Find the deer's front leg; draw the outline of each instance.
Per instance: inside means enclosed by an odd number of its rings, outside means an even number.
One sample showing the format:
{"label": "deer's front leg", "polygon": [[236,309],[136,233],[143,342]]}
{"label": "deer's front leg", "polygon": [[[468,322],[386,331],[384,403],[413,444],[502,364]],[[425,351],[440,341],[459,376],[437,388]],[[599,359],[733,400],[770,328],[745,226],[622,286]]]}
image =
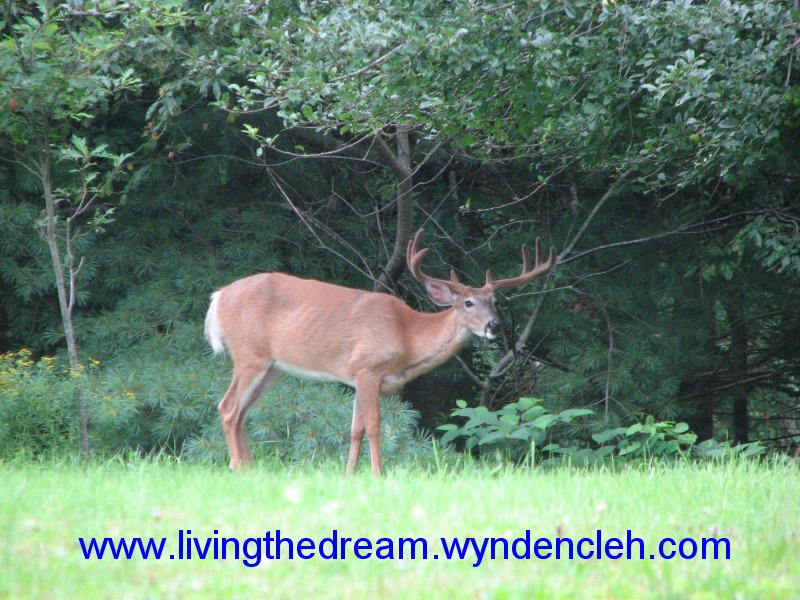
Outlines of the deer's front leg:
{"label": "deer's front leg", "polygon": [[351,443],[347,462],[346,473],[349,475],[353,473],[358,463],[360,456],[361,443],[365,432],[365,425],[363,416],[359,404],[358,392],[357,390],[353,408],[353,417],[351,427]]}
{"label": "deer's front leg", "polygon": [[351,443],[347,465],[347,473],[352,474],[359,460],[362,439],[366,431],[369,440],[371,464],[373,475],[381,475],[380,442],[380,408],[379,404],[380,394],[380,380],[370,373],[358,374],[355,379],[356,394],[351,431]]}

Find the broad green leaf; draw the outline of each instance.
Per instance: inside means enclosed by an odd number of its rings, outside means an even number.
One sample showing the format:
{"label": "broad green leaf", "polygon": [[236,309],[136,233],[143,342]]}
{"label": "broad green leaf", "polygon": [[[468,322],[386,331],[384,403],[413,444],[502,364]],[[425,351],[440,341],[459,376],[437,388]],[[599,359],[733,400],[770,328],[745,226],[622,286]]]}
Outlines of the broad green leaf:
{"label": "broad green leaf", "polygon": [[530,423],[531,426],[536,427],[540,429],[545,429],[555,421],[557,420],[557,416],[550,414],[545,414],[537,418]]}
{"label": "broad green leaf", "polygon": [[448,443],[458,437],[462,433],[462,429],[455,429],[446,432],[442,437],[441,440],[442,443]]}
{"label": "broad green leaf", "polygon": [[640,423],[636,423],[627,428],[625,432],[625,437],[629,437],[638,433],[643,430],[643,425]]}
{"label": "broad green leaf", "polygon": [[484,445],[503,440],[506,438],[504,432],[494,431],[480,438],[478,445]]}
{"label": "broad green leaf", "polygon": [[597,433],[592,435],[592,439],[601,444],[606,442],[614,438],[619,436],[624,435],[627,430],[626,428],[614,428]]}
{"label": "broad green leaf", "polygon": [[500,417],[500,421],[514,425],[518,424],[520,420],[519,414],[506,414]]}
{"label": "broad green leaf", "polygon": [[73,134],[71,137],[71,143],[82,155],[87,156],[89,155],[88,145],[86,139]]}
{"label": "broad green leaf", "polygon": [[640,449],[642,445],[642,441],[634,441],[628,446],[620,450],[619,456],[623,456],[631,453],[636,451]]}
{"label": "broad green leaf", "polygon": [[594,411],[590,409],[580,408],[575,409],[569,409],[562,411],[558,413],[559,417],[563,420],[569,420],[576,417],[586,416],[593,415]]}

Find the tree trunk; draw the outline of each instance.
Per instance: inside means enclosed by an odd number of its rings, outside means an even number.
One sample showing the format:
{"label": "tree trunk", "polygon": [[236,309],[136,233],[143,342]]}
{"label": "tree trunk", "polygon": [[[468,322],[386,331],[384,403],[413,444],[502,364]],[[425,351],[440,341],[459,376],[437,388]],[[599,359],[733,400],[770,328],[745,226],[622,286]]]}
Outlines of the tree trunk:
{"label": "tree trunk", "polygon": [[[714,358],[717,354],[714,341],[717,337],[716,297],[705,290],[699,268],[694,277],[697,294],[678,295],[676,299],[676,309],[682,314],[700,314],[699,331],[702,335],[702,346],[706,359],[703,363],[705,370],[714,366]],[[690,374],[681,383],[678,396],[688,403],[687,410],[687,420],[692,430],[698,437],[699,442],[714,438],[714,422],[716,406],[715,395],[704,391],[710,385],[705,378],[699,378]]]}
{"label": "tree trunk", "polygon": [[55,277],[62,322],[67,346],[70,369],[75,379],[74,401],[79,415],[78,431],[80,456],[87,458],[89,454],[88,427],[88,412],[85,405],[83,394],[83,384],[79,377],[80,369],[77,340],[74,329],[73,316],[74,303],[69,300],[75,296],[74,283],[74,265],[68,265],[71,271],[69,285],[66,278],[64,266],[58,241],[55,200],[53,193],[51,173],[51,154],[45,149],[43,161],[41,165],[41,177],[46,209],[46,221],[45,238],[49,248]]}
{"label": "tree trunk", "polygon": [[[728,313],[731,324],[731,345],[730,352],[732,375],[732,381],[743,381],[747,380],[748,364],[747,331],[746,321],[743,313],[739,311],[737,307],[728,307]],[[747,443],[749,439],[749,414],[748,407],[749,385],[743,383],[733,387],[732,398],[732,424],[734,443]]]}
{"label": "tree trunk", "polygon": [[306,141],[321,145],[325,153],[332,156],[347,156],[364,158],[366,142],[375,142],[366,148],[366,155],[374,148],[380,155],[380,162],[392,171],[396,180],[396,197],[397,209],[395,242],[392,252],[374,285],[372,290],[392,292],[405,267],[405,251],[413,232],[413,172],[411,166],[410,129],[399,125],[395,133],[395,149],[391,148],[380,132],[372,138],[366,138],[359,143],[346,145],[332,136],[324,135],[314,130],[299,128],[293,130],[293,134]]}
{"label": "tree trunk", "polygon": [[413,214],[412,175],[409,134],[408,129],[398,127],[396,134],[396,152],[393,152],[379,135],[377,139],[378,148],[381,154],[394,173],[397,180],[397,212],[395,241],[393,250],[374,287],[376,291],[391,291],[405,268],[405,258],[406,246],[411,238],[413,225]]}

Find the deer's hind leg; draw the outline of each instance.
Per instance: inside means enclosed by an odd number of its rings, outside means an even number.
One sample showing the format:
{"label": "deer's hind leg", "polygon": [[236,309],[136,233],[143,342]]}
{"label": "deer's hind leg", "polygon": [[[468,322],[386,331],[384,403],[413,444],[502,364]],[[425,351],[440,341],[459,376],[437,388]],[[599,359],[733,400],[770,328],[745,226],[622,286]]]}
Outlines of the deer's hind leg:
{"label": "deer's hind leg", "polygon": [[247,412],[255,403],[281,376],[283,372],[271,365],[265,369],[251,366],[240,368],[235,367],[231,385],[218,406],[230,455],[230,469],[236,469],[252,463],[252,458],[246,443],[244,424]]}

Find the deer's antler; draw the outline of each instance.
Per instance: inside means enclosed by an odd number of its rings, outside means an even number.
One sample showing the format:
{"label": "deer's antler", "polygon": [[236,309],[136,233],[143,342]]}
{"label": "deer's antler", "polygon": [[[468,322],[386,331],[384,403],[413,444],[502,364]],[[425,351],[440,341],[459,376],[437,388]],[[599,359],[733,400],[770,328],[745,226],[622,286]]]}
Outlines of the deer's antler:
{"label": "deer's antler", "polygon": [[495,290],[505,288],[524,285],[545,274],[555,266],[556,256],[556,252],[554,247],[550,248],[549,256],[547,261],[543,263],[540,262],[541,245],[541,239],[536,237],[535,244],[535,266],[531,270],[527,244],[522,244],[521,249],[523,266],[521,274],[517,277],[497,280],[493,280],[490,269],[486,271],[486,281],[484,287]]}
{"label": "deer's antler", "polygon": [[424,229],[420,228],[416,233],[414,238],[408,242],[406,258],[409,270],[414,277],[420,282],[424,284],[432,281],[440,283],[456,291],[464,290],[467,287],[459,281],[454,269],[451,269],[450,276],[450,280],[437,279],[424,274],[421,269],[421,262],[430,250],[427,248],[420,249],[419,245],[424,233]]}

